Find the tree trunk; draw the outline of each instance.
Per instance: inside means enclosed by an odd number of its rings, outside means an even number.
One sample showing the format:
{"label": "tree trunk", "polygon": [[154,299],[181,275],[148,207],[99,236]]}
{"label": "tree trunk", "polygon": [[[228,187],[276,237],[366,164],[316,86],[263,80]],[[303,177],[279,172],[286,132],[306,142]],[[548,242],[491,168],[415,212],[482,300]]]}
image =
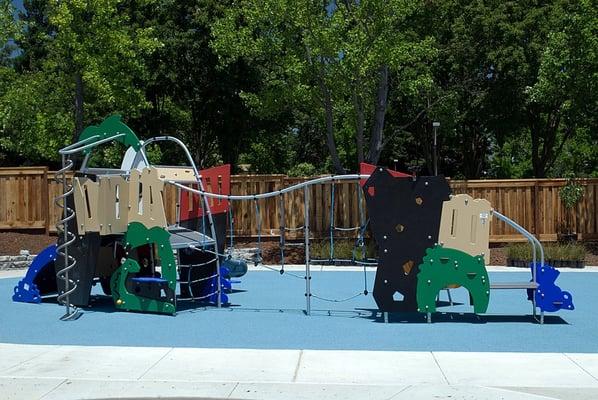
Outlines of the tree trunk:
{"label": "tree trunk", "polygon": [[367,158],[367,162],[373,164],[377,164],[383,148],[383,138],[384,121],[387,107],[388,91],[388,77],[389,73],[387,64],[379,69],[379,81],[377,91],[375,107],[374,119],[371,132],[370,144]]}
{"label": "tree trunk", "polygon": [[315,65],[311,57],[311,49],[306,45],[306,54],[310,65],[314,68],[315,74],[323,99],[323,105],[325,113],[326,129],[326,141],[331,157],[332,164],[334,169],[337,174],[343,174],[346,172],[342,165],[337,151],[334,137],[333,112],[331,93],[324,80],[324,73],[321,64]]}
{"label": "tree trunk", "polygon": [[532,162],[534,177],[543,179],[554,164],[564,145],[571,137],[574,131],[573,126],[567,126],[564,130],[561,141],[557,146],[559,128],[561,128],[561,114],[562,103],[556,102],[545,114],[547,119],[543,122],[542,111],[536,108],[528,110],[528,127],[530,131],[532,148]]}
{"label": "tree trunk", "polygon": [[75,129],[73,133],[73,143],[76,142],[83,129],[84,109],[84,91],[82,77],[79,72],[75,74],[75,94],[74,103],[75,125]]}
{"label": "tree trunk", "polygon": [[324,96],[324,102],[326,125],[326,142],[329,149],[334,169],[337,174],[343,174],[346,172],[342,165],[342,164],[338,155],[334,138],[333,111],[332,101],[329,90],[325,86],[323,82],[320,83]]}
{"label": "tree trunk", "polygon": [[[364,139],[365,121],[363,103],[361,96],[357,92],[357,87],[355,87],[353,91],[353,101],[355,110],[356,118],[356,137],[357,151],[358,165],[364,161]],[[355,84],[358,85],[358,83]]]}

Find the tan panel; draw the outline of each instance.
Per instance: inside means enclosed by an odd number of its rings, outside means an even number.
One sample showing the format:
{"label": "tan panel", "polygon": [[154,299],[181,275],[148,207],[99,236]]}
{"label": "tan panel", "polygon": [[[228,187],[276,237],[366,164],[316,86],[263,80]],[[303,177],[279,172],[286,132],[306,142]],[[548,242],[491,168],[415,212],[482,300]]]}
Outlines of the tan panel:
{"label": "tan panel", "polygon": [[74,199],[78,233],[81,235],[87,232],[99,232],[99,205],[98,201],[99,191],[99,184],[87,178],[78,177],[73,179]]}
{"label": "tan panel", "polygon": [[451,199],[443,203],[442,213],[439,234],[439,243],[446,247],[461,250],[473,256],[484,255],[486,265],[490,263],[489,242],[489,234],[490,224],[492,217],[492,206],[486,199],[474,199],[470,196],[466,194],[451,195]]}
{"label": "tan panel", "polygon": [[166,219],[162,193],[164,188],[164,182],[159,178],[157,170],[153,167],[145,168],[141,171],[133,170],[131,172],[129,184],[129,207],[128,222],[138,222],[142,223],[148,228],[158,226],[166,228],[167,224]]}
{"label": "tan panel", "polygon": [[197,182],[194,172],[192,168],[168,167],[155,167],[156,170],[160,179],[167,181],[192,182]]}
{"label": "tan panel", "polygon": [[100,203],[100,231],[101,235],[118,234],[126,232],[128,220],[129,207],[129,184],[122,176],[110,176],[108,177],[102,177],[99,179]]}
{"label": "tan panel", "polygon": [[85,216],[87,211],[85,202],[84,198],[85,198],[80,180],[81,178],[74,178],[72,182],[73,188],[73,195],[75,207],[75,214],[76,218],[77,230],[79,235],[84,235],[86,231],[85,230]]}

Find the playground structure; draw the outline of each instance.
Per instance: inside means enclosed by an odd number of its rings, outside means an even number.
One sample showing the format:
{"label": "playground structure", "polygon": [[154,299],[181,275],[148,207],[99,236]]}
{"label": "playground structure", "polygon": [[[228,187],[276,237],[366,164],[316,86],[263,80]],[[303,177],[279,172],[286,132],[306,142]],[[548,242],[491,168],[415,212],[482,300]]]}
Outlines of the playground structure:
{"label": "playground structure", "polygon": [[[304,231],[305,275],[288,274],[305,280],[306,315],[311,314],[311,298],[334,301],[312,293],[310,264],[315,261],[310,258],[309,191],[315,184],[332,183],[332,208],[334,204],[334,182],[358,179],[366,204],[369,221],[360,205],[359,227],[336,227],[331,213],[329,261],[334,261],[334,232],[353,229],[359,233],[351,262],[365,266],[377,265],[373,297],[387,322],[389,312],[418,312],[426,314],[428,323],[436,309],[436,301],[440,290],[461,286],[468,289],[475,314],[486,313],[492,289],[525,289],[532,304],[533,317],[540,308],[539,322],[543,323],[544,313],[573,308],[572,296],[554,284],[559,272],[544,263],[543,247],[536,238],[516,223],[493,209],[488,201],[464,195],[451,195],[447,181],[441,176],[416,176],[362,163],[359,174],[321,177],[273,192],[242,196],[230,195],[230,166],[224,166],[198,171],[184,143],[174,137],[164,136],[141,141],[116,115],[84,130],[77,142],[61,150],[63,168],[56,174],[64,190],[55,202],[63,211],[63,218],[58,222],[59,242],[43,251],[33,262],[26,276],[15,288],[13,301],[39,303],[44,295],[58,293],[57,301],[67,308],[63,320],[77,319],[80,307],[89,305],[92,284],[99,282],[119,310],[176,314],[177,301],[201,301],[220,307],[227,302],[233,278],[246,274],[247,264],[231,257],[234,218],[231,201],[254,202],[258,226],[261,222],[258,199],[279,197],[296,190],[304,190],[304,225],[299,227],[285,227],[284,206],[280,214],[281,275],[285,274],[284,263],[285,236],[288,230]],[[534,248],[530,282],[491,283],[486,269],[489,259],[489,221],[495,217],[510,225],[525,236]],[[190,165],[186,167],[154,166],[147,159],[145,148],[152,143],[169,141],[181,147]],[[128,147],[120,169],[90,168],[88,164],[93,148],[115,140]],[[167,225],[163,196],[165,184],[177,187],[176,223]],[[365,231],[369,227],[378,248],[378,261],[367,259],[364,250]],[[76,153],[84,157],[70,184],[65,174],[74,168]],[[227,223],[230,227],[230,248],[225,250]],[[351,297],[368,294],[367,280],[363,291]],[[355,254],[360,248],[363,255],[358,260]],[[262,260],[259,253],[255,265]]]}

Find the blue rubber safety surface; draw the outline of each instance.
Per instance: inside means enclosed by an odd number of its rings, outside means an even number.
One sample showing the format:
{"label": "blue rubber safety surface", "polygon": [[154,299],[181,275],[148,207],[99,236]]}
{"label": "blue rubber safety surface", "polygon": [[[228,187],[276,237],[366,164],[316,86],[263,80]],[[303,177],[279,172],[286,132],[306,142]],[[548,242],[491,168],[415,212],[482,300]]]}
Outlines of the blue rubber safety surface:
{"label": "blue rubber safety surface", "polygon": [[[432,325],[426,324],[424,315],[391,315],[387,325],[378,313],[371,294],[340,303],[325,302],[314,298],[312,302],[312,316],[305,316],[305,281],[286,274],[282,276],[276,272],[251,271],[233,286],[237,291],[229,295],[233,305],[224,309],[199,307],[189,302],[179,302],[176,316],[124,312],[115,310],[109,297],[98,297],[91,308],[86,309],[79,320],[68,322],[58,321],[65,309],[49,299],[40,304],[13,303],[11,297],[18,279],[0,279],[0,343],[44,344],[227,348],[286,349],[408,350],[413,351],[504,351],[527,352],[598,352],[598,318],[596,312],[598,305],[598,273],[562,273],[556,283],[563,289],[572,293],[576,310],[547,314],[545,326],[535,323],[531,316],[531,305],[526,299],[525,290],[495,290],[491,292],[488,314],[478,317],[472,315],[467,293],[464,288],[452,289],[453,301],[466,304],[438,308],[442,313],[434,314]],[[315,295],[330,298],[346,298],[364,290],[363,272],[313,272],[312,290]],[[490,282],[527,281],[531,274],[523,272],[490,272]],[[368,289],[372,287],[374,272],[368,272]],[[441,292],[441,300],[446,300],[446,292]],[[102,293],[98,284],[93,292]]]}

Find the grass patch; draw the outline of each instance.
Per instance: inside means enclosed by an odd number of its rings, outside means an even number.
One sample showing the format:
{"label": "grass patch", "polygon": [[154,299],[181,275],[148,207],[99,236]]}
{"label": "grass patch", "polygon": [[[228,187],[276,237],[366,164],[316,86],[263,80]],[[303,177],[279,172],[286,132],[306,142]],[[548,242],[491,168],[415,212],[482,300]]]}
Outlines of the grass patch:
{"label": "grass patch", "polygon": [[[546,260],[557,260],[580,261],[586,260],[585,259],[587,251],[584,246],[580,244],[549,244],[544,246]],[[513,260],[521,260],[529,262],[532,261],[532,246],[527,243],[525,244],[515,244],[507,246],[507,257]]]}
{"label": "grass patch", "polygon": [[[355,250],[355,259],[359,261],[363,260],[361,247],[355,248],[355,240],[351,239],[336,239],[334,242],[334,249],[333,258],[338,259],[352,259],[354,248]],[[322,239],[324,240],[314,241],[310,244],[311,259],[322,259],[326,260],[330,259],[330,240]],[[373,240],[366,240],[365,251],[366,258],[371,259],[377,257],[377,251]]]}

